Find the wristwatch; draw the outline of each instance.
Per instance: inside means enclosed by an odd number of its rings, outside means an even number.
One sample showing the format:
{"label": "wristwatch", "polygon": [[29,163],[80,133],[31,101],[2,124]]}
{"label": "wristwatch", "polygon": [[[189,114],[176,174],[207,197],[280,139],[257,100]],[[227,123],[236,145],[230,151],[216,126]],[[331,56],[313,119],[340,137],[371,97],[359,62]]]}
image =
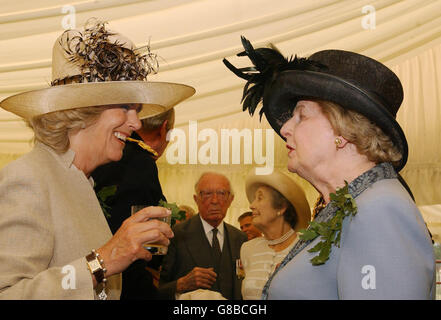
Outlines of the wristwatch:
{"label": "wristwatch", "polygon": [[106,281],[105,276],[106,275],[104,275],[107,270],[103,267],[103,260],[101,259],[100,258],[98,253],[94,250],[92,250],[92,252],[86,256],[87,264],[90,271],[95,277],[97,281],[97,283],[101,283]]}

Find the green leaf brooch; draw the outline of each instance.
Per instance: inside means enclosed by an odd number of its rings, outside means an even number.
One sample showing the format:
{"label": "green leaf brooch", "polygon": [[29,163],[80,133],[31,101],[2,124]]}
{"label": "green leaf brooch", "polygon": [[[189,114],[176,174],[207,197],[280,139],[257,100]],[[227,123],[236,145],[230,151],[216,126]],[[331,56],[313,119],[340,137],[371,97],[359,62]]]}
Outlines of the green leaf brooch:
{"label": "green leaf brooch", "polygon": [[331,193],[330,196],[331,202],[337,209],[336,213],[330,220],[322,222],[311,221],[308,229],[303,229],[299,230],[301,240],[311,241],[320,236],[322,240],[309,250],[307,251],[312,253],[319,252],[316,256],[310,260],[313,265],[323,265],[329,258],[332,245],[340,248],[340,243],[342,224],[344,219],[349,216],[353,217],[357,212],[357,207],[356,203],[348,189],[348,184],[345,180],[345,186],[336,190],[336,193]]}

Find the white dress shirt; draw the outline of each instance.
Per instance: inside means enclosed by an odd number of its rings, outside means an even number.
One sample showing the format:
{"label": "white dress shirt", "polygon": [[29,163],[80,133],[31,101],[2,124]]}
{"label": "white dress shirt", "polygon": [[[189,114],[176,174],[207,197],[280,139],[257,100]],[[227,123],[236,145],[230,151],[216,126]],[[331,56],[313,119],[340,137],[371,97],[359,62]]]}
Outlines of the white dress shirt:
{"label": "white dress shirt", "polygon": [[[212,226],[208,223],[200,216],[204,230],[206,236],[211,246],[212,246],[213,231],[213,226]],[[224,230],[224,225],[223,220],[217,227],[218,231],[217,236],[219,243],[219,245],[222,252],[223,247],[225,231]]]}

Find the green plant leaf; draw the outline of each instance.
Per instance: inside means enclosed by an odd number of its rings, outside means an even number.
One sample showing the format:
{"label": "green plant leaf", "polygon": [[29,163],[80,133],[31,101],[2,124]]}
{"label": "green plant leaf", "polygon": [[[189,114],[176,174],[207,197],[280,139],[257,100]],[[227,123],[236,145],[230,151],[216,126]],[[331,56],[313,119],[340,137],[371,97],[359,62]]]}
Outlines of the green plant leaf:
{"label": "green plant leaf", "polygon": [[168,203],[165,201],[161,199],[158,204],[158,206],[164,207],[170,210],[171,210],[171,224],[172,226],[176,223],[176,219],[180,221],[185,219],[186,213],[185,211],[179,209],[179,208],[176,203]]}
{"label": "green plant leaf", "polygon": [[315,257],[310,260],[312,264],[313,265],[318,266],[316,265],[321,265],[325,263],[327,259],[323,260],[320,256],[317,256]]}
{"label": "green plant leaf", "polygon": [[307,241],[312,240],[318,237],[319,235],[318,233],[313,230],[306,230],[300,235],[300,239]]}
{"label": "green plant leaf", "polygon": [[322,241],[318,243],[314,246],[314,247],[308,250],[308,252],[312,253],[317,252],[319,252],[322,248],[325,242],[326,241]]}
{"label": "green plant leaf", "polygon": [[313,265],[323,265],[329,258],[332,246],[340,247],[341,233],[344,218],[348,216],[355,216],[357,209],[356,203],[349,191],[348,183],[345,180],[345,186],[336,190],[336,192],[330,194],[331,201],[337,209],[334,216],[328,221],[320,222],[312,221],[308,230],[304,231],[300,239],[307,240],[313,240],[320,234],[322,241],[317,244],[312,248],[307,251],[310,252],[319,252],[319,254],[310,260]]}
{"label": "green plant leaf", "polygon": [[111,218],[111,213],[110,215],[109,211],[111,208],[110,206],[106,204],[107,199],[115,194],[117,190],[117,186],[115,185],[111,185],[113,186],[108,186],[104,187],[96,193],[99,202],[103,212],[106,218],[107,219]]}
{"label": "green plant leaf", "polygon": [[115,194],[117,190],[117,186],[115,185],[111,185],[113,186],[109,186],[103,187],[99,192],[98,190],[97,195],[102,201],[106,201],[108,197],[115,195]]}
{"label": "green plant leaf", "polygon": [[329,258],[329,256],[331,249],[331,243],[325,242],[322,246],[321,251],[320,249],[319,257],[325,261]]}

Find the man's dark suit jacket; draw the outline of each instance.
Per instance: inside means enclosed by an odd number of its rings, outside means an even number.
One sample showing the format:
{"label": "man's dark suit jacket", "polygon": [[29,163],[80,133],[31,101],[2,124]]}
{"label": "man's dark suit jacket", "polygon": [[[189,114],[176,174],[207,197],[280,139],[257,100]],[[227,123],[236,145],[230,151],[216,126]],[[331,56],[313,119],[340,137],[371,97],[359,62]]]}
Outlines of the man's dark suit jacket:
{"label": "man's dark suit jacket", "polygon": [[[117,190],[114,196],[108,198],[106,203],[110,208],[106,211],[111,215],[106,217],[110,228],[113,234],[117,231],[126,218],[131,217],[131,205],[143,205],[156,206],[161,199],[165,200],[158,177],[158,171],[156,163],[151,154],[134,143],[127,142],[123,152],[123,158],[118,162],[113,162],[102,166],[96,169],[92,174],[95,184],[95,191],[98,192],[104,187],[109,186],[117,186]],[[145,268],[148,266],[154,269],[158,269],[162,259],[162,256],[156,256],[148,263],[142,259],[135,262],[122,273],[123,277],[121,299],[157,299],[157,290],[153,283],[152,275]],[[132,137],[136,139],[141,139],[135,132]]]}
{"label": "man's dark suit jacket", "polygon": [[[195,267],[201,267],[208,268],[214,266],[210,244],[205,234],[199,214],[186,221],[177,225],[173,229],[174,235],[168,248],[168,252],[163,261],[159,288],[161,299],[175,299],[177,279],[188,274]],[[220,278],[220,293],[226,298],[230,300],[241,300],[241,282],[236,275],[236,260],[240,258],[240,250],[241,246],[247,239],[246,234],[234,227],[224,222],[225,230],[224,245],[222,251],[222,257],[220,269],[221,274],[228,269],[228,273],[233,275],[230,279]],[[231,253],[231,260],[225,259],[225,253],[229,250]],[[231,287],[232,291],[226,292],[225,287]]]}

